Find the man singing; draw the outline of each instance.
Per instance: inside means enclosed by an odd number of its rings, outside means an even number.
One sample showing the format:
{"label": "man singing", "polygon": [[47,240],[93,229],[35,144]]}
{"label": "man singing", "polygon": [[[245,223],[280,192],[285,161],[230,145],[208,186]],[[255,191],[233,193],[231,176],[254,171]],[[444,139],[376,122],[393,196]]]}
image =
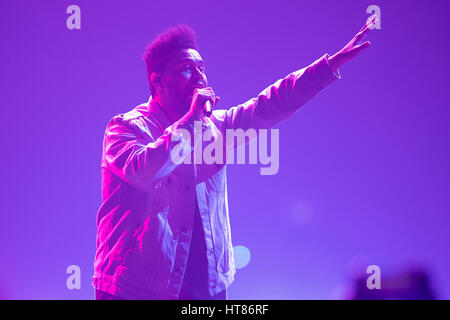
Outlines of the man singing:
{"label": "man singing", "polygon": [[226,163],[201,164],[176,161],[171,153],[181,143],[191,152],[195,149],[193,143],[182,135],[183,130],[194,133],[194,124],[200,123],[202,130],[210,130],[214,137],[224,136],[227,129],[269,128],[290,117],[309,100],[340,77],[339,68],[371,44],[363,41],[376,20],[373,16],[344,48],[332,56],[326,54],[308,66],[292,73],[268,87],[254,98],[227,110],[207,110],[216,105],[219,99],[208,85],[204,63],[196,43],[194,31],[185,25],[167,29],[149,45],[144,55],[151,94],[149,101],[126,113],[113,117],[106,127],[101,165],[102,183],[102,203],[97,215],[98,230],[93,282],[97,299],[227,299],[227,289],[234,280],[235,269],[228,211]]}

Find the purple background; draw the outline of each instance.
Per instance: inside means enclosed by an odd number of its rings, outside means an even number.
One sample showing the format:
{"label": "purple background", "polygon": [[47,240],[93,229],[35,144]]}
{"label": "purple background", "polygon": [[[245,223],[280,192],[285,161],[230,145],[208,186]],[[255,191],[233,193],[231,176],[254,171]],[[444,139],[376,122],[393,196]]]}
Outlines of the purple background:
{"label": "purple background", "polygon": [[[370,32],[371,47],[341,69],[342,78],[318,95],[288,121],[280,124],[280,170],[276,176],[261,176],[257,165],[233,165],[228,168],[229,202],[233,244],[249,247],[252,255],[249,265],[237,271],[236,279],[229,289],[229,299],[327,299],[336,297],[341,287],[348,282],[350,270],[361,260],[360,273],[369,264],[380,265],[382,277],[412,265],[422,266],[428,271],[439,298],[450,299],[449,208],[449,70],[448,39],[450,2],[446,1],[236,1],[61,1],[2,0],[0,5],[1,121],[2,152],[1,161],[0,297],[11,299],[93,299],[92,275],[96,232],[96,214],[101,202],[100,163],[104,130],[109,119],[147,100],[149,93],[142,55],[147,43],[166,28],[181,23],[189,23],[196,31],[201,54],[207,63],[207,75],[214,90],[221,98],[220,108],[229,108],[257,95],[262,89],[291,72],[308,65],[326,53],[333,54],[344,46],[362,26],[368,16],[366,9],[371,3],[381,7],[381,29]],[[82,290],[67,290],[65,269],[71,264],[80,265],[82,273]],[[81,30],[67,30],[66,9],[71,3],[81,6]],[[292,213],[311,214],[311,219],[303,224],[296,224]]]}

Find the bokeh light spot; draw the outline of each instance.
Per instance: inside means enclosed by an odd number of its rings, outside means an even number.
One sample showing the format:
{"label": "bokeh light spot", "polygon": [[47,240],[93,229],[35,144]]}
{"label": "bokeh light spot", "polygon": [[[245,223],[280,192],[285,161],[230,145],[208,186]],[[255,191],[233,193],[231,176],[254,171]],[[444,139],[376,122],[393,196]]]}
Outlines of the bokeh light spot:
{"label": "bokeh light spot", "polygon": [[310,222],[312,219],[314,215],[314,211],[312,206],[310,202],[306,201],[298,201],[293,207],[291,212],[291,216],[294,223],[298,225],[302,226]]}
{"label": "bokeh light spot", "polygon": [[246,267],[250,261],[251,256],[250,251],[247,247],[239,245],[238,246],[234,246],[234,256],[236,269],[240,269]]}

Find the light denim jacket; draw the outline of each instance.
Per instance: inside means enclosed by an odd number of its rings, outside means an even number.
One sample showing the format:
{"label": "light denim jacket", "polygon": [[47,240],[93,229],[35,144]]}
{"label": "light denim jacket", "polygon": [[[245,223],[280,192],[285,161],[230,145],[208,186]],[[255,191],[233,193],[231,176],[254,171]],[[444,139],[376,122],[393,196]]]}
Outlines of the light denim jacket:
{"label": "light denim jacket", "polygon": [[[228,210],[226,170],[226,164],[177,164],[172,161],[171,152],[180,141],[187,144],[177,128],[192,130],[192,123],[170,123],[161,107],[150,99],[149,102],[141,105],[126,113],[113,117],[108,124],[105,132],[101,165],[102,189],[102,203],[97,215],[97,248],[95,257],[93,283],[96,289],[128,299],[178,299],[188,258],[195,206],[197,200],[205,236],[207,252],[209,293],[213,296],[228,287],[234,280],[235,268]],[[329,54],[325,54],[309,66],[288,75],[262,91],[258,96],[228,110],[215,110],[204,125],[215,134],[220,133],[225,136],[225,129],[269,128],[286,119],[320,91],[340,77],[339,72],[333,74],[328,63]]]}

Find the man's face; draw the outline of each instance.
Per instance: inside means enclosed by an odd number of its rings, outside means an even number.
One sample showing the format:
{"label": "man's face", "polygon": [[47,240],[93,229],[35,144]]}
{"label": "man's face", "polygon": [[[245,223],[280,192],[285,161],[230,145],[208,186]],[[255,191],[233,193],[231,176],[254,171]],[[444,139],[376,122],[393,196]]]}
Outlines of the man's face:
{"label": "man's face", "polygon": [[169,101],[172,101],[173,105],[183,109],[184,110],[176,110],[183,113],[187,112],[190,106],[195,88],[203,88],[207,86],[207,78],[205,74],[205,67],[204,62],[199,53],[199,52],[194,49],[182,49],[175,52],[169,62],[163,75],[163,79],[164,93]]}

